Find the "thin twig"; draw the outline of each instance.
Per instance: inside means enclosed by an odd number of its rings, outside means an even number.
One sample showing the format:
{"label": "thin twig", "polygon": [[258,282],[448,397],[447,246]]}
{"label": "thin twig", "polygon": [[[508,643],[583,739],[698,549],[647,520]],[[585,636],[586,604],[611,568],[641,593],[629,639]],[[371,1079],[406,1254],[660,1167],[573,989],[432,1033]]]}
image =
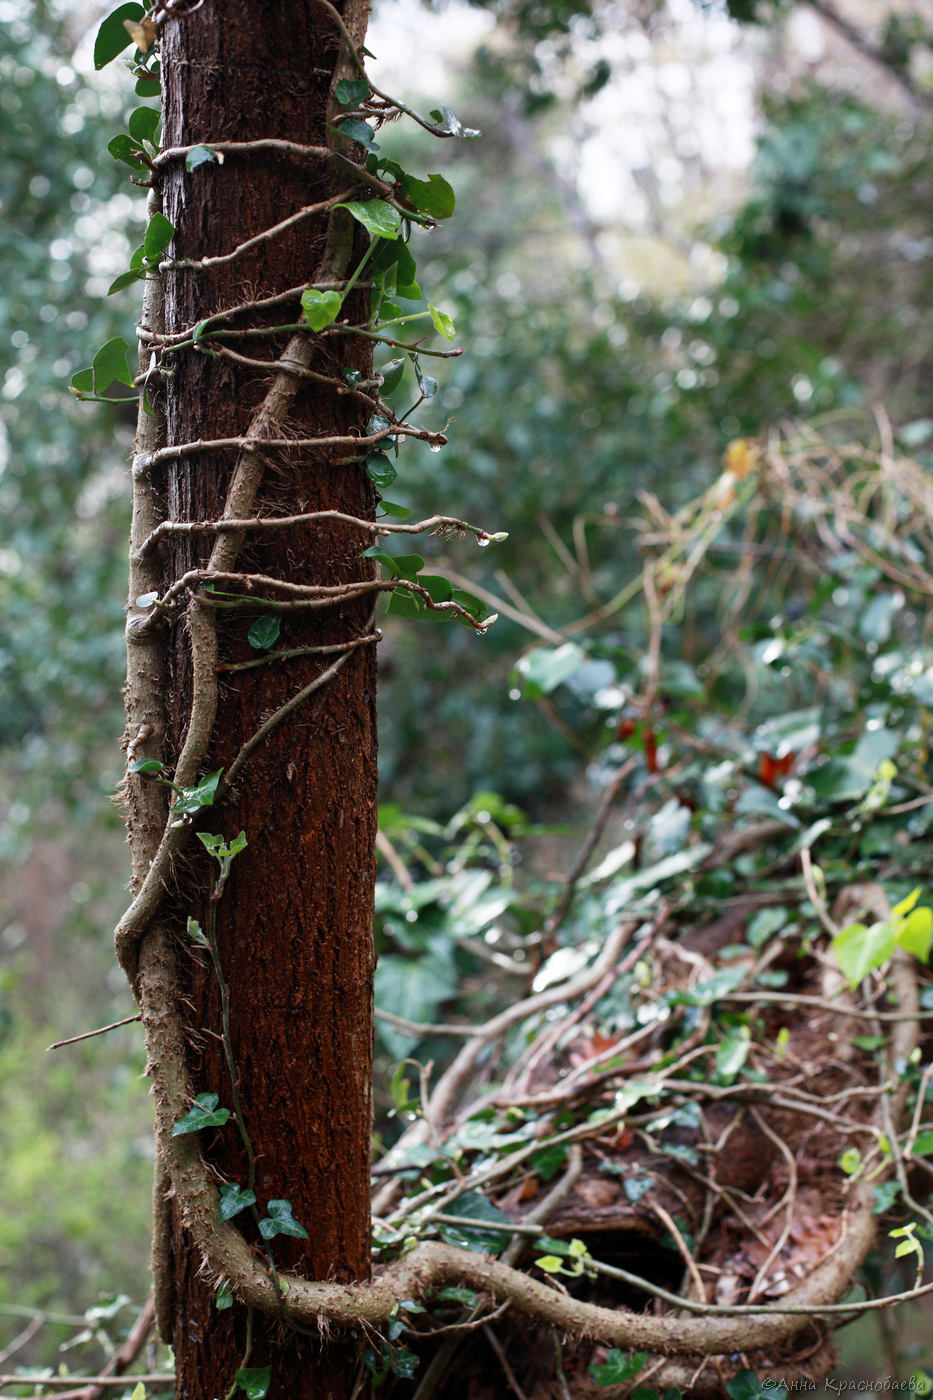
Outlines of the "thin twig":
{"label": "thin twig", "polygon": [[77,1043],[121,1027],[141,1020],[141,1013],[136,1014],[88,1032],[56,1042],[47,1047],[47,1051],[53,1050]]}

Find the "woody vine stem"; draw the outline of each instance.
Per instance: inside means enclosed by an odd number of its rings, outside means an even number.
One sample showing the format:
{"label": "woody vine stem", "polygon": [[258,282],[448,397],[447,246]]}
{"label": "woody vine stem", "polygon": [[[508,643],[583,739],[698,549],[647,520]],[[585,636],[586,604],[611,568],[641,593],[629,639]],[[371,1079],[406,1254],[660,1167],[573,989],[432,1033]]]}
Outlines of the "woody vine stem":
{"label": "woody vine stem", "polygon": [[[300,1328],[330,1325],[381,1335],[403,1299],[420,1300],[442,1285],[458,1284],[562,1335],[583,1336],[655,1354],[661,1377],[679,1380],[678,1363],[659,1358],[710,1356],[770,1346],[795,1335],[809,1317],[856,1310],[836,1304],[871,1245],[874,1178],[863,1177],[852,1188],[844,1236],[822,1263],[777,1304],[727,1307],[675,1298],[634,1275],[588,1260],[594,1269],[677,1305],[677,1314],[649,1314],[588,1304],[515,1268],[518,1251],[510,1246],[498,1262],[436,1241],[419,1241],[379,1268],[372,1282],[343,1286],[278,1272],[269,1244],[276,1235],[305,1233],[286,1200],[271,1200],[263,1217],[256,1204],[254,1158],[230,1044],[232,1004],[214,932],[231,863],[249,839],[196,830],[209,808],[218,807],[269,734],[332,680],[356,649],[378,643],[374,606],[387,594],[390,611],[409,616],[441,614],[483,633],[493,620],[478,597],[424,571],[420,555],[394,556],[380,547],[386,538],[430,532],[474,537],[481,546],[504,537],[443,513],[409,523],[406,510],[385,501],[375,522],[331,509],[262,516],[255,507],[267,465],[280,451],[327,451],[338,465],[360,461],[382,491],[396,476],[392,456],[407,437],[441,448],[447,438],[410,418],[437,390],[421,359],[456,355],[392,333],[421,320],[450,341],[454,326],[438,308],[402,313],[387,296],[421,298],[406,235],[453,213],[453,191],[439,175],[421,181],[376,154],[373,123],[404,114],[441,138],[471,137],[447,108],[425,119],[371,85],[361,55],[365,7],[354,1],[341,16],[327,0],[316,0],[340,34],[342,47],[331,90],[331,141],[324,147],[282,141],[219,142],[161,150],[156,141],[158,113],[142,108],[110,148],[149,190],[146,240],[113,288],[144,282],[137,371],[130,372],[124,342],[110,342],[72,382],[77,397],[97,399],[116,381],[138,396],[128,602],[127,779],[133,898],[115,930],[116,955],[136,994],[146,1033],[161,1177],[156,1182],[155,1292],[161,1332],[170,1335],[162,1284],[169,1259],[159,1225],[168,1188],[220,1294]],[[161,173],[180,160],[191,170],[265,148],[339,173],[340,193],[302,208],[230,250],[175,260],[170,252],[174,230],[160,208]],[[177,856],[195,835],[219,864],[206,930],[189,918],[188,943],[210,957],[221,993],[223,1039],[234,1117],[248,1164],[247,1181],[218,1185],[199,1151],[198,1131],[225,1124],[231,1112],[189,1080],[176,971],[178,941],[163,903]],[[163,329],[161,274],[169,269],[192,273],[232,261],[304,220],[327,214],[327,245],[311,280],[284,293],[231,306],[176,334]],[[167,445],[161,386],[186,356],[220,356],[272,378],[243,435]],[[524,1020],[591,993],[643,947],[664,921],[650,927],[620,923],[588,971],[513,1006],[472,1035],[424,1104],[424,1115],[404,1139],[409,1146],[450,1113],[485,1050]],[[241,548],[251,535],[312,529],[327,522],[353,532],[365,557],[383,571],[343,585],[291,582],[239,568]],[[266,718],[225,769],[204,774],[218,707],[218,675],[320,655],[322,669]],[[220,517],[179,523],[166,518],[158,475],[169,461],[225,452],[233,464]],[[298,388],[309,381],[352,397],[370,413],[363,435],[290,437],[286,422]],[[166,688],[166,621],[185,615],[193,683],[187,729],[172,772],[163,761],[162,707]],[[336,608],[356,598],[371,598],[374,607],[358,633],[318,647],[276,648],[280,619],[292,612]],[[155,82],[159,32],[166,23],[197,24],[200,2],[186,9],[157,2],[128,25],[140,83]],[[321,370],[319,350],[339,337],[358,337],[399,350],[401,358],[371,380],[348,370],[338,377]],[[163,584],[160,544],[186,533],[213,539],[207,563]],[[256,657],[235,663],[221,656],[217,616],[244,607],[260,613],[249,633]],[[916,989],[902,962],[891,973],[904,1017],[893,1030],[894,1053],[907,1058],[916,1044]],[[565,1175],[514,1235],[539,1233],[580,1170],[573,1151]],[[475,1174],[466,1184],[418,1196],[422,1227],[483,1177]],[[409,365],[419,386],[415,405],[400,415],[386,401]],[[619,1113],[551,1135],[554,1144],[576,1144],[626,1115]],[[118,55],[128,42],[112,15],[97,40],[103,62]],[[267,1248],[259,1257],[232,1220],[249,1209]],[[354,324],[344,313],[351,290],[370,292],[371,316]],[[876,1137],[903,1107],[880,1087]],[[272,361],[248,353],[251,345],[287,335],[287,345]],[[351,267],[355,229],[360,224],[372,238],[364,257]],[[392,1215],[393,1226],[419,1234],[410,1202]],[[379,1215],[392,1211],[398,1194],[391,1185],[375,1198]],[[269,326],[244,324],[279,307],[285,319]],[[523,1150],[510,1155],[500,1177],[520,1163]]]}

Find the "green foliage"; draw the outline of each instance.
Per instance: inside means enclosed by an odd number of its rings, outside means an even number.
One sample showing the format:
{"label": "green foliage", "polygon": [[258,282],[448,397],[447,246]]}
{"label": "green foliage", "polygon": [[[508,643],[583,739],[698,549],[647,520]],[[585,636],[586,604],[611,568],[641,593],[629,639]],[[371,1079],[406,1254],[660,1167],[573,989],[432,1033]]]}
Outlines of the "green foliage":
{"label": "green foliage", "polygon": [[647,1360],[646,1354],[642,1352],[633,1353],[627,1356],[617,1348],[610,1348],[603,1363],[591,1363],[588,1369],[589,1373],[600,1387],[618,1384],[631,1379],[643,1369]]}
{"label": "green foliage", "polygon": [[303,1239],[309,1239],[307,1230],[293,1217],[291,1203],[283,1199],[269,1200],[267,1207],[268,1215],[259,1220],[259,1230],[264,1239],[270,1240],[279,1235],[283,1235]]}
{"label": "green foliage", "polygon": [[171,1136],[180,1136],[200,1131],[207,1128],[224,1126],[230,1116],[230,1110],[226,1108],[218,1108],[219,1096],[214,1093],[202,1093],[195,1096],[194,1105],[189,1111],[174,1123]]}
{"label": "green foliage", "polygon": [[867,925],[858,922],[850,923],[833,938],[831,948],[851,987],[856,987],[869,972],[886,964],[896,948],[900,948],[924,962],[928,962],[933,935],[933,909],[926,906],[917,907],[921,891],[919,886],[892,908],[890,919]]}
{"label": "green foliage", "polygon": [[247,1395],[247,1400],[263,1400],[268,1394],[269,1387],[271,1383],[271,1366],[259,1368],[241,1368],[237,1370],[235,1378],[236,1386]]}

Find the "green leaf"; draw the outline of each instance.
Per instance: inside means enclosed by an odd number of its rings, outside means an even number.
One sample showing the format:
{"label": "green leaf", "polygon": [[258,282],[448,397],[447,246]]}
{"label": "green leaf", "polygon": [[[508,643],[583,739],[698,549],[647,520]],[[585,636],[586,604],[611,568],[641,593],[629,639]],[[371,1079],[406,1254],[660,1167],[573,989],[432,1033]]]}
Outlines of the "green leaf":
{"label": "green leaf", "polygon": [[585,651],[575,643],[567,642],[556,648],[535,648],[519,661],[516,668],[524,682],[524,693],[532,699],[548,694],[575,674],[587,659]]}
{"label": "green leaf", "polygon": [[243,1210],[256,1203],[256,1195],[250,1188],[242,1188],[236,1184],[223,1184],[220,1188],[220,1200],[219,1211],[220,1219],[224,1221],[231,1219]]}
{"label": "green leaf", "polygon": [[398,238],[402,219],[402,213],[382,200],[375,199],[363,202],[353,201],[340,204],[334,207],[347,209],[357,221],[361,223],[372,236],[393,240]]}
{"label": "green leaf", "polygon": [[724,1080],[728,1082],[732,1080],[744,1064],[747,1058],[751,1044],[750,1032],[748,1026],[736,1026],[729,1030],[717,1048],[716,1055],[716,1072]]}
{"label": "green leaf", "polygon": [[107,342],[97,352],[92,363],[96,389],[101,392],[114,382],[120,382],[133,388],[133,376],[130,370],[128,360],[130,347],[122,337],[116,337]]}
{"label": "green leaf", "polygon": [[163,772],[166,766],[160,761],[156,759],[141,759],[135,761],[129,765],[129,772],[141,774],[148,776],[154,774]]}
{"label": "green leaf", "polygon": [[223,1311],[232,1307],[234,1302],[234,1294],[228,1282],[225,1280],[221,1282],[215,1298],[215,1305],[218,1311]]}
{"label": "green leaf", "polygon": [[449,218],[454,212],[456,200],[453,188],[440,174],[429,174],[427,181],[421,181],[404,173],[400,181],[400,193],[403,199],[416,210],[437,219]]}
{"label": "green leaf", "polygon": [[591,1363],[588,1368],[589,1373],[600,1387],[621,1383],[632,1378],[642,1370],[648,1360],[644,1352],[637,1352],[627,1356],[617,1348],[612,1348],[608,1353],[604,1363]]}
{"label": "green leaf", "polygon": [[482,134],[480,130],[464,127],[451,109],[446,103],[442,103],[440,110],[432,110],[430,115],[438,124],[442,130],[453,136],[468,140],[475,140]]}
{"label": "green leaf", "polygon": [[206,145],[197,145],[187,155],[185,161],[186,169],[189,173],[205,163],[219,162],[218,153]]}
{"label": "green leaf", "polygon": [[886,963],[890,958],[895,946],[895,927],[892,921],[876,923],[870,926],[859,923],[847,924],[832,941],[831,948],[851,988],[856,988],[868,973]]}
{"label": "green leaf", "polygon": [[100,70],[133,42],[123,25],[124,20],[139,21],[145,14],[143,6],[134,1],[120,6],[107,17],[100,26],[95,42],[93,58],[95,69]]}
{"label": "green leaf", "polygon": [[129,136],[138,143],[148,142],[155,145],[155,134],[161,119],[161,114],[158,108],[141,107],[136,109],[131,113],[128,124]]}
{"label": "green leaf", "polygon": [[301,303],[307,322],[312,331],[318,332],[334,322],[342,307],[342,295],[335,291],[320,291],[310,287],[302,294]]}
{"label": "green leaf", "polygon": [[222,768],[207,775],[194,787],[185,789],[172,808],[173,815],[178,816],[195,814],[203,808],[212,806],[223,770]]}
{"label": "green leaf", "polygon": [[387,455],[381,452],[373,452],[368,455],[366,461],[366,470],[369,477],[380,489],[389,486],[397,479],[398,473],[395,467]]}
{"label": "green leaf", "polygon": [[751,1370],[744,1369],[737,1372],[726,1385],[726,1392],[731,1400],[764,1400],[768,1397],[773,1397],[773,1400],[787,1400],[787,1391],[783,1383],[773,1384],[762,1384]]}
{"label": "green leaf", "polygon": [[382,367],[380,371],[383,380],[381,393],[386,394],[392,393],[398,387],[403,375],[406,363],[406,356],[391,361]]}
{"label": "green leaf", "polygon": [[302,1225],[293,1218],[291,1202],[281,1199],[268,1201],[268,1215],[259,1221],[259,1230],[263,1237],[268,1240],[280,1235],[284,1235],[308,1240],[308,1233]]}
{"label": "green leaf", "polygon": [[370,93],[369,83],[364,79],[342,79],[334,86],[334,97],[341,106],[357,106],[366,100]]}
{"label": "green leaf", "polygon": [[144,97],[160,96],[161,92],[161,83],[158,77],[140,77],[136,83],[135,92],[137,96]]}
{"label": "green leaf", "polygon": [[141,148],[128,134],[122,133],[113,138],[108,144],[107,148],[112,157],[129,165],[134,171],[139,172],[141,166],[137,156]]}
{"label": "green leaf", "polygon": [[435,330],[449,340],[453,339],[455,335],[455,328],[451,317],[433,305],[429,303],[428,308]]}
{"label": "green leaf", "polygon": [[933,1153],[933,1129],[927,1129],[917,1133],[912,1150],[912,1156],[926,1156]]}
{"label": "green leaf", "polygon": [[385,515],[395,519],[406,520],[410,518],[412,514],[411,508],[387,501],[383,499],[379,503],[380,508]]}
{"label": "green leaf", "polygon": [[143,249],[146,260],[150,262],[157,260],[162,252],[167,248],[174,235],[174,227],[164,215],[157,211],[151,217],[147,226],[144,238]]}
{"label": "green leaf", "polygon": [[933,940],[933,910],[925,906],[912,910],[896,930],[896,944],[923,962],[928,961]]}
{"label": "green leaf", "polygon": [[341,117],[333,127],[340,134],[362,146],[368,151],[374,152],[379,150],[379,145],[375,142],[372,128],[364,121],[357,118]]}
{"label": "green leaf", "polygon": [[259,1368],[241,1368],[237,1370],[235,1377],[236,1384],[246,1395],[248,1400],[263,1400],[267,1396],[271,1380],[271,1366]]}
{"label": "green leaf", "polygon": [[230,1117],[230,1109],[218,1108],[219,1096],[213,1093],[203,1093],[196,1096],[194,1106],[173,1125],[172,1136],[180,1136],[199,1131],[205,1128],[223,1126]]}
{"label": "green leaf", "polygon": [[447,1286],[437,1291],[434,1296],[438,1301],[455,1302],[472,1309],[478,1305],[479,1297],[473,1290],[462,1286]]}
{"label": "green leaf", "polygon": [[853,1176],[860,1170],[862,1163],[862,1156],[860,1150],[856,1147],[850,1147],[843,1151],[837,1159],[837,1164],[846,1176]]}
{"label": "green leaf", "polygon": [[279,636],[281,625],[281,617],[277,614],[264,614],[253,622],[248,631],[247,638],[250,646],[261,651],[269,650],[275,643]]}
{"label": "green leaf", "polygon": [[142,267],[137,269],[132,269],[118,276],[110,285],[108,289],[108,295],[111,295],[139,280],[142,280],[146,275],[146,269]]}
{"label": "green leaf", "polygon": [[513,1223],[510,1217],[493,1205],[483,1193],[476,1191],[469,1191],[445,1208],[445,1215],[470,1217],[502,1225],[503,1230],[485,1231],[468,1226],[458,1227],[447,1224],[438,1227],[442,1239],[449,1245],[483,1253],[499,1253],[506,1247],[511,1237],[511,1227]]}
{"label": "green leaf", "polygon": [[197,920],[189,916],[187,920],[186,927],[187,934],[191,938],[193,942],[200,946],[209,947],[210,943]]}
{"label": "green leaf", "polygon": [[914,910],[919,900],[922,890],[922,886],[917,886],[911,891],[912,892],[897,904],[893,906],[891,912],[893,917],[904,917]]}
{"label": "green leaf", "polygon": [[142,1382],[138,1382],[131,1393],[129,1400],[147,1400],[147,1393],[145,1384]]}

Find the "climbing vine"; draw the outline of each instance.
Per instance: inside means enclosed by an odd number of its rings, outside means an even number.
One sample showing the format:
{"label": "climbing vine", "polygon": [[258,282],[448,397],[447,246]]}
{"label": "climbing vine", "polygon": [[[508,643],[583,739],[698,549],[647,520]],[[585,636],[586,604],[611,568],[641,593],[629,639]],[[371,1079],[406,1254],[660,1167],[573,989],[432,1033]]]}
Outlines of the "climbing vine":
{"label": "climbing vine", "polygon": [[[504,537],[450,515],[411,520],[407,509],[382,497],[375,520],[332,509],[261,514],[256,502],[270,453],[325,450],[334,466],[361,465],[379,493],[391,489],[406,438],[441,450],[447,434],[421,426],[415,416],[439,389],[424,364],[460,351],[423,343],[420,330],[452,343],[452,320],[422,295],[415,258],[416,234],[453,215],[454,192],[441,174],[417,178],[380,152],[381,124],[403,114],[439,138],[474,138],[445,104],[425,118],[372,85],[360,39],[327,0],[318,0],[343,42],[328,145],[219,141],[163,149],[156,108],[138,107],[109,150],[149,192],[145,237],[110,291],[144,283],[136,370],[126,341],[110,340],[71,382],[78,398],[138,403],[128,612],[127,785],[135,893],[116,930],[116,954],[140,1001],[155,1096],[158,1152],[192,1239],[217,1287],[217,1309],[243,1304],[250,1318],[244,1355],[228,1392],[264,1400],[272,1370],[251,1365],[253,1314],[263,1313],[297,1329],[329,1325],[363,1334],[363,1363],[374,1386],[407,1382],[430,1354],[419,1396],[439,1385],[456,1339],[501,1317],[587,1348],[581,1386],[619,1395],[648,1380],[662,1389],[781,1395],[731,1355],[775,1366],[805,1327],[818,1323],[819,1345],[833,1320],[889,1302],[844,1297],[874,1238],[874,1215],[897,1191],[919,1220],[899,1227],[897,1253],[917,1256],[916,1229],[933,1223],[912,1193],[906,1165],[920,1135],[927,1080],[916,1081],[921,1005],[913,959],[927,960],[933,921],[917,890],[892,906],[876,883],[842,911],[832,906],[812,849],[829,828],[790,834],[778,815],[709,841],[696,837],[607,890],[600,910],[601,946],[569,971],[554,971],[481,1027],[417,1025],[389,1012],[395,1032],[418,1039],[431,1030],[465,1041],[432,1087],[428,1069],[416,1094],[401,1068],[391,1089],[406,1130],[375,1170],[376,1277],[352,1286],[306,1279],[277,1265],[273,1240],[308,1237],[288,1198],[258,1199],[256,1162],[233,1051],[231,994],[216,933],[231,867],[252,836],[207,833],[200,824],[229,794],[266,738],[335,678],[353,653],[380,641],[376,604],[403,618],[447,617],[482,634],[496,618],[487,601],[392,546],[425,531],[489,544]],[[174,227],[159,206],[164,171],[230,163],[262,149],[334,169],[343,187],[225,251],[173,257]],[[755,492],[746,447],[736,446],[728,475],[623,597],[643,599],[651,621],[646,688],[618,717],[618,739],[640,744],[649,782],[661,772],[653,718],[663,699],[662,638],[712,540]],[[697,1258],[725,1202],[741,1216],[743,1191],[703,1174],[699,1143],[711,1156],[729,1139],[709,1126],[727,1101],[772,1148],[783,1222],[752,1221],[762,1251],[750,1288],[711,1289]],[[329,240],[313,279],[273,296],[253,296],[172,333],[163,327],[161,277],[229,264],[305,221],[327,215]],[[187,915],[188,949],[209,961],[219,993],[226,1085],[190,1082],[172,936],[162,916],[177,856],[196,838],[216,865],[204,923]],[[865,1022],[876,1043],[838,1069],[827,1109],[789,1029],[759,1014],[787,954],[784,929],[803,930],[809,918],[829,932],[842,983],[827,989],[818,956],[799,973],[795,1004],[838,1023]],[[168,445],[163,441],[162,387],[193,357],[210,356],[273,378],[245,433]],[[764,851],[782,882],[778,899],[752,899],[747,941],[729,967],[721,946],[672,951],[666,940],[685,910],[677,882],[720,873],[739,856]],[[827,1247],[798,1280],[773,1287],[802,1196],[788,1124],[802,1119],[863,1143],[841,1161],[840,1206]],[[571,1206],[596,1159],[635,1208],[646,1198],[684,1276],[681,1289],[601,1258]],[[320,655],[324,667],[267,715],[226,766],[204,773],[224,675]],[[246,538],[328,524],[354,532],[366,573],[347,583],[293,582],[241,566]],[[140,98],[158,95],[160,29],[169,20],[196,24],[202,0],[190,6],[124,4],[102,24],[94,54],[99,68],[135,45],[130,65]],[[215,519],[169,520],[155,478],[167,463],[225,452],[233,462],[223,510]],[[190,719],[175,763],[164,762],[154,719],[164,682],[164,627],[185,616],[192,671]],[[630,856],[599,876],[583,872],[634,764],[623,756],[565,889],[540,926],[541,971],[560,951],[558,934],[584,888],[596,896]],[[298,386],[311,382],[364,408],[365,431],[295,437],[286,423]],[[341,641],[294,647],[279,644],[285,618],[357,600],[372,604],[363,626]],[[538,699],[556,689],[588,655],[575,642],[524,656],[522,682]],[[617,994],[633,1012],[631,1027],[573,1060],[576,1030],[601,999]],[[218,1183],[200,1151],[201,1132],[236,1128],[247,1176]],[[317,350],[359,339],[390,355],[374,374],[322,369]],[[186,534],[210,541],[208,562],[163,582],[160,545]],[[897,773],[876,761],[858,798],[865,817],[885,808]],[[224,655],[217,618],[249,613],[246,661]],[[163,1283],[167,1246],[155,1242],[156,1311],[168,1336]],[[550,1364],[567,1394],[565,1349],[555,1343]],[[256,1250],[234,1222],[248,1211],[262,1244]],[[637,1133],[640,1155],[620,1167],[617,1154]],[[771,788],[785,755],[770,756],[764,786]],[[608,1306],[605,1288],[623,1288],[628,1307]],[[627,1226],[643,1241],[651,1233],[633,1212]],[[410,877],[395,856],[405,897],[412,897]],[[394,404],[410,385],[415,400],[401,412]],[[261,347],[288,337],[271,362]],[[370,239],[354,262],[356,230]],[[642,1311],[645,1295],[667,1310]],[[482,1075],[479,1106],[469,1095]],[[918,1275],[911,1298],[928,1291]]]}

